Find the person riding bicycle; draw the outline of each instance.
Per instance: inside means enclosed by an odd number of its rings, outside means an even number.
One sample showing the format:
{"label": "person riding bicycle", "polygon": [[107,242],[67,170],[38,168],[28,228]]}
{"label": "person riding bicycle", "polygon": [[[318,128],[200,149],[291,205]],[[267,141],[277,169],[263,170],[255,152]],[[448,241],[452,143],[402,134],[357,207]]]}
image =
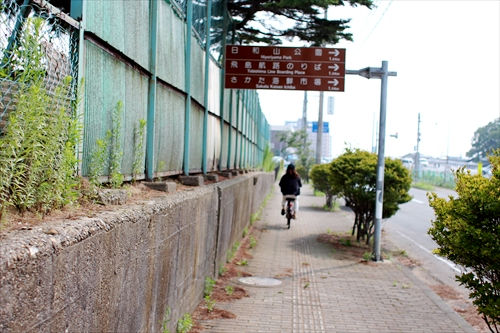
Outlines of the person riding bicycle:
{"label": "person riding bicycle", "polygon": [[[282,204],[281,215],[285,215],[285,211],[286,197],[288,195],[292,195],[296,196],[300,195],[300,188],[302,185],[300,177],[296,171],[294,164],[289,164],[287,168],[286,173],[282,176],[280,180],[279,185],[281,189],[281,193],[283,194]],[[298,200],[296,197],[295,202],[295,210],[293,213],[293,218],[295,218],[295,214],[298,210]]]}

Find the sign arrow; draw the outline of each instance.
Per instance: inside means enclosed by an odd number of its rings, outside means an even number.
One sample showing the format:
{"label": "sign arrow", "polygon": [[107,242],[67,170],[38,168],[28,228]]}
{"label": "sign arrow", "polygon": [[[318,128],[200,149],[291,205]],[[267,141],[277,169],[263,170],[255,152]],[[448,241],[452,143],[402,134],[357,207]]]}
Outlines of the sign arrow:
{"label": "sign arrow", "polygon": [[334,81],[326,81],[330,84],[334,84],[332,85],[337,86],[339,83],[340,82],[336,79],[332,80]]}
{"label": "sign arrow", "polygon": [[329,51],[328,54],[333,54],[334,56],[338,56],[340,53],[338,49],[334,49],[333,51]]}
{"label": "sign arrow", "polygon": [[328,66],[329,69],[333,69],[333,71],[338,71],[339,69],[339,68],[338,64],[334,64],[333,66]]}

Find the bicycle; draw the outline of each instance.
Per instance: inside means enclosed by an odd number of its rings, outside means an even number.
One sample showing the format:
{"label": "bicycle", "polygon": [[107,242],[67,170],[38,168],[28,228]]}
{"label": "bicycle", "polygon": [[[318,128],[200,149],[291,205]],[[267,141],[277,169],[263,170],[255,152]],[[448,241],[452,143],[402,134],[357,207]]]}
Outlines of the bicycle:
{"label": "bicycle", "polygon": [[287,195],[285,196],[286,204],[286,211],[285,216],[287,220],[287,228],[290,229],[290,221],[295,218],[295,204],[296,196],[294,195]]}

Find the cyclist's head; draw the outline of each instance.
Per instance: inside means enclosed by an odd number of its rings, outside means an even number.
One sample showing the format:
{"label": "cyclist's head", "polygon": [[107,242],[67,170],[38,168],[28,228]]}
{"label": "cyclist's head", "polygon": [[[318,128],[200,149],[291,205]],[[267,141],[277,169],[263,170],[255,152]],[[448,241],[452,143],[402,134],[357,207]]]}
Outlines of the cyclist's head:
{"label": "cyclist's head", "polygon": [[295,169],[295,166],[293,164],[289,164],[287,168],[286,173],[295,177],[298,177],[298,175]]}

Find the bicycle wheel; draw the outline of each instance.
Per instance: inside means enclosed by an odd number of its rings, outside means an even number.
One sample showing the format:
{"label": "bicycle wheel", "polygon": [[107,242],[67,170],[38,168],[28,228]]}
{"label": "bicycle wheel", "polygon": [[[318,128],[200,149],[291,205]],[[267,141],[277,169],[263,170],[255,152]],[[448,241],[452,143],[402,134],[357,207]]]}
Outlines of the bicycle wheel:
{"label": "bicycle wheel", "polygon": [[287,228],[290,229],[290,224],[292,217],[292,204],[288,199],[287,204],[286,216],[287,220]]}

